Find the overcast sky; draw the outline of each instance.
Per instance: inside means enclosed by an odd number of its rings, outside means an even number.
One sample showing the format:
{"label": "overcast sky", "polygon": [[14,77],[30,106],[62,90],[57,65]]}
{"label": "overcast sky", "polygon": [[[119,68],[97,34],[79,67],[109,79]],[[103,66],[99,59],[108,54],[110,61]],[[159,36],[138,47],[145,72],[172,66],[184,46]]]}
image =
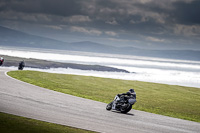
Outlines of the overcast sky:
{"label": "overcast sky", "polygon": [[158,49],[196,49],[200,50],[200,0],[0,0],[0,25],[36,35],[44,36],[68,42],[90,41],[117,46],[128,46]]}

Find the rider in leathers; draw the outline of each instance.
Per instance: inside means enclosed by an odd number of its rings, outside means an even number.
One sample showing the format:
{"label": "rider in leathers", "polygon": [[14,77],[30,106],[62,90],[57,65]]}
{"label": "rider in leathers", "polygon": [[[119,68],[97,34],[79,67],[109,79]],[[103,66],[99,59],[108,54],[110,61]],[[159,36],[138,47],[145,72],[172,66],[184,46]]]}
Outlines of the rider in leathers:
{"label": "rider in leathers", "polygon": [[[121,99],[117,101],[116,100],[116,105],[115,103],[117,109],[120,105],[117,104],[118,103],[120,103],[120,100],[124,99],[124,100],[128,100],[127,99],[126,95],[127,96],[130,98],[136,99],[136,94],[134,90],[135,89],[130,89],[128,92],[120,94],[118,94],[118,97]],[[114,108],[115,108],[115,107],[114,106]]]}
{"label": "rider in leathers", "polygon": [[4,60],[4,58],[2,56],[0,59],[0,66],[3,64]]}
{"label": "rider in leathers", "polygon": [[132,98],[136,99],[136,94],[134,90],[135,89],[130,89],[129,91],[125,93],[119,94],[118,95],[120,98],[122,95],[126,95]]}

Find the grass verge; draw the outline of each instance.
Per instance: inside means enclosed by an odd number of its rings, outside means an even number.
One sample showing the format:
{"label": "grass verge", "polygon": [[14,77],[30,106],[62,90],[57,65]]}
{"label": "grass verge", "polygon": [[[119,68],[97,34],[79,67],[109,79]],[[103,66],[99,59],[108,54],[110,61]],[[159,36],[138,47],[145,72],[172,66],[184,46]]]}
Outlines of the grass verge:
{"label": "grass verge", "polygon": [[0,112],[0,129],[2,133],[93,133],[92,131],[82,130],[83,129],[74,128],[66,126],[50,123],[37,120],[26,118],[9,114],[3,113]]}
{"label": "grass verge", "polygon": [[119,93],[123,93],[127,91],[131,88],[134,88],[137,94],[137,102],[133,108],[135,109],[153,113],[179,118],[193,121],[200,122],[200,88],[187,87],[172,85],[145,82],[114,79],[102,78],[87,76],[82,76],[62,74],[55,74],[42,72],[32,71],[12,71],[7,74],[20,80],[39,86],[53,90],[81,97],[103,102],[108,103],[112,101],[115,95]]}

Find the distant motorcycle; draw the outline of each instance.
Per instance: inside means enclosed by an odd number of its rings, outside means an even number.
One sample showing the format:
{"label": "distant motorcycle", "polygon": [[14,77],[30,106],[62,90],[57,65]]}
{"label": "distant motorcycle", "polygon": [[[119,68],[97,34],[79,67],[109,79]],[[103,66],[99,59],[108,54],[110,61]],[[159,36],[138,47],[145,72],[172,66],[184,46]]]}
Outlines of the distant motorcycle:
{"label": "distant motorcycle", "polygon": [[106,109],[109,110],[116,110],[121,112],[122,113],[127,113],[131,110],[133,105],[136,103],[136,99],[128,96],[123,96],[119,97],[117,94],[114,99],[114,101],[113,101],[106,106]]}
{"label": "distant motorcycle", "polygon": [[23,70],[25,66],[25,65],[24,61],[22,61],[19,63],[18,70]]}
{"label": "distant motorcycle", "polygon": [[2,56],[0,59],[0,66],[3,65],[4,59]]}

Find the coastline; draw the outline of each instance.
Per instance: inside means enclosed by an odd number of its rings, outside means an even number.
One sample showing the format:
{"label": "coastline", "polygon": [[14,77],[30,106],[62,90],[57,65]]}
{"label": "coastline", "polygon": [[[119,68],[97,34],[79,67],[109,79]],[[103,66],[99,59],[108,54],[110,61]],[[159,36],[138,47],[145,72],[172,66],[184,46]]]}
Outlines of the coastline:
{"label": "coastline", "polygon": [[2,57],[4,58],[4,62],[2,66],[8,67],[15,66],[13,67],[18,67],[20,61],[24,60],[25,62],[25,67],[34,68],[44,69],[57,68],[69,68],[83,70],[103,71],[114,72],[120,72],[129,73],[129,71],[123,69],[119,69],[117,68],[104,66],[98,65],[89,65],[73,63],[66,63],[58,62],[43,60],[28,58],[22,58],[10,56],[4,55],[0,55],[0,57]]}

